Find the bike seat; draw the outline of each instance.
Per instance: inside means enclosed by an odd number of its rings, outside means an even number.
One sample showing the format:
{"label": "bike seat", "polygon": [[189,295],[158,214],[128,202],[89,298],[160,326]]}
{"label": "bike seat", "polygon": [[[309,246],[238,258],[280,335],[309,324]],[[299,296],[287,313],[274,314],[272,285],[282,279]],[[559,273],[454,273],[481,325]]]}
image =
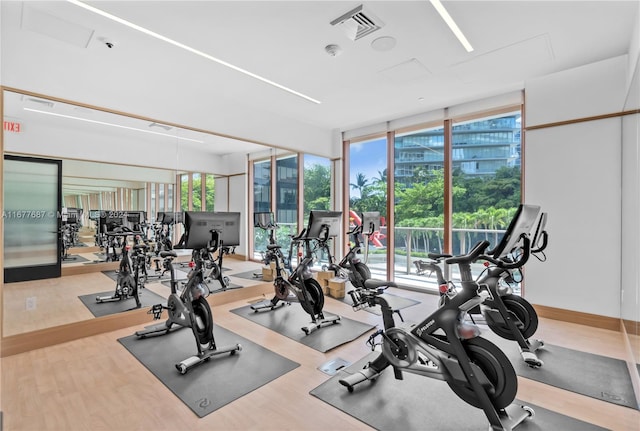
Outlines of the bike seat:
{"label": "bike seat", "polygon": [[363,282],[366,289],[376,289],[382,287],[397,287],[396,282],[381,280],[368,279]]}
{"label": "bike seat", "polygon": [[162,251],[161,250],[160,255],[162,258],[173,257],[177,257],[177,253],[175,251],[171,250],[169,251]]}
{"label": "bike seat", "polygon": [[268,250],[273,250],[282,248],[281,247],[281,245],[275,244],[268,244],[267,247]]}

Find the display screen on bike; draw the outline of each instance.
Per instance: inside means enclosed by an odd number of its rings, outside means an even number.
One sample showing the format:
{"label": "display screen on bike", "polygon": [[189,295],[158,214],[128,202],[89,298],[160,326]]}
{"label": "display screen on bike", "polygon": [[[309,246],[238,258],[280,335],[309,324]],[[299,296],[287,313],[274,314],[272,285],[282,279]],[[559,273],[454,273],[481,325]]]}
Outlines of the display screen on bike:
{"label": "display screen on bike", "polygon": [[540,206],[524,204],[520,204],[516,212],[507,229],[496,248],[492,250],[492,255],[496,258],[500,258],[509,254],[517,245],[523,234],[529,235],[532,230],[540,211]]}
{"label": "display screen on bike", "polygon": [[197,249],[208,248],[213,238],[212,231],[218,232],[218,237],[224,246],[236,246],[240,244],[240,212],[203,212],[186,211],[184,216],[185,222],[185,243],[184,247],[190,249]]}
{"label": "display screen on bike", "polygon": [[265,229],[275,226],[275,221],[273,212],[254,212],[254,227],[257,227]]}
{"label": "display screen on bike", "polygon": [[364,233],[375,232],[379,232],[380,228],[380,212],[363,212],[362,215],[361,221]]}
{"label": "display screen on bike", "polygon": [[327,237],[335,237],[339,235],[342,215],[342,212],[337,211],[313,210],[310,213],[308,227],[306,235],[307,238],[319,238],[322,233],[323,236],[326,229],[327,233]]}

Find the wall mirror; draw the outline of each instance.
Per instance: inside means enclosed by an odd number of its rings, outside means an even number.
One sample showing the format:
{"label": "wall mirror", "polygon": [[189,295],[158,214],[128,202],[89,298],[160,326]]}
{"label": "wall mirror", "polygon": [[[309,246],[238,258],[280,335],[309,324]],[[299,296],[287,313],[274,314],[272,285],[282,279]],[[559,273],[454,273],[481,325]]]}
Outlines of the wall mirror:
{"label": "wall mirror", "polygon": [[[628,155],[623,163],[633,164],[629,160],[636,160],[631,170],[635,169],[634,175],[626,175],[626,181],[633,182],[625,193],[625,184],[623,184],[623,200],[628,199],[626,208],[627,224],[637,224],[633,226],[626,226],[623,239],[623,244],[628,241],[629,245],[625,249],[628,254],[623,257],[627,266],[623,266],[623,281],[621,287],[620,306],[621,318],[625,328],[633,358],[632,368],[640,364],[640,282],[638,274],[638,245],[637,241],[640,230],[640,221],[638,217],[638,210],[640,202],[640,167],[638,160],[638,132],[640,125],[640,113],[623,117],[623,140],[629,140],[629,142],[623,142],[624,148],[635,148],[636,154]],[[635,71],[631,81],[624,109],[626,111],[633,111],[640,108],[640,60],[636,65]],[[640,368],[636,369],[640,372]]]}
{"label": "wall mirror", "polygon": [[[115,281],[105,280],[102,267],[83,275],[64,275],[65,268],[94,265],[104,260],[94,242],[96,223],[89,218],[89,210],[151,210],[147,218],[153,221],[157,211],[179,210],[177,177],[187,171],[220,176],[229,175],[225,158],[231,152],[244,154],[266,150],[265,146],[118,112],[6,88],[3,92],[3,137],[4,155],[62,160],[62,207],[84,208],[80,235],[81,246],[73,248],[76,259],[62,260],[63,277],[3,284],[3,338],[10,337],[103,317],[94,313],[79,301],[80,297],[115,290]],[[5,234],[12,225],[5,223]]]}

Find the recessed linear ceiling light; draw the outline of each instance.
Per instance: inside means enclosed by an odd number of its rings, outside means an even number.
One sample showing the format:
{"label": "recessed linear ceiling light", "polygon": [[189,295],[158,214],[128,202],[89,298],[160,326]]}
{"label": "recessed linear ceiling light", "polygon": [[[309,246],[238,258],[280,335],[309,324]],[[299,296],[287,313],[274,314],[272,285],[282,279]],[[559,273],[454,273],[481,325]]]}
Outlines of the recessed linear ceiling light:
{"label": "recessed linear ceiling light", "polygon": [[210,55],[162,35],[111,14],[82,2],[77,0],[66,0],[75,5],[124,25],[128,27],[146,34],[160,40],[217,63],[273,86],[319,105],[321,102],[311,97],[284,86],[268,79]]}
{"label": "recessed linear ceiling light", "polygon": [[468,52],[472,52],[473,48],[457,25],[439,0],[430,0],[430,2],[438,12],[443,19],[460,42]]}
{"label": "recessed linear ceiling light", "polygon": [[153,122],[149,124],[149,127],[156,127],[161,128],[167,131],[171,130],[172,128],[172,127],[167,125],[161,124],[154,122]]}
{"label": "recessed linear ceiling light", "polygon": [[126,126],[105,122],[89,119],[67,115],[33,109],[31,108],[23,108],[24,110],[32,112],[55,116],[58,117],[76,120],[119,128],[141,132],[157,135],[169,137],[181,140],[199,143],[204,143],[204,141],[187,138],[174,135],[147,130]]}

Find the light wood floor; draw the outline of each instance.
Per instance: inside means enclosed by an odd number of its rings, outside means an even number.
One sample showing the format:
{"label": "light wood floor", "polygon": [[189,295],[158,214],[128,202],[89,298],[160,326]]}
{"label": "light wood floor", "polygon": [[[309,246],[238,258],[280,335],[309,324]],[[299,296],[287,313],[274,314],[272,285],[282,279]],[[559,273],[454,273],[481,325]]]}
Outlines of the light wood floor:
{"label": "light wood floor", "polygon": [[[213,307],[216,323],[302,365],[298,368],[203,418],[199,418],[118,343],[116,339],[133,334],[138,326],[4,358],[0,362],[2,375],[1,404],[4,415],[4,430],[71,430],[360,430],[369,429],[366,425],[310,395],[309,391],[329,378],[316,367],[338,357],[354,362],[369,352],[363,337],[326,353],[320,353],[234,314],[230,310],[246,305],[252,297]],[[519,377],[518,399],[613,430],[636,431],[640,429],[640,412],[555,388]],[[626,355],[621,333],[545,319],[541,319],[540,329],[536,335],[548,343],[623,359]],[[402,310],[407,320],[416,320],[432,310],[435,305],[435,296],[400,290],[397,294],[418,299],[423,304]],[[381,317],[364,311],[354,312],[349,305],[327,298],[326,310],[352,319],[378,324]]]}
{"label": "light wood floor", "polygon": [[[79,299],[80,296],[105,292],[113,292],[116,286],[115,282],[101,271],[84,274],[70,275],[57,278],[4,284],[3,289],[3,326],[2,330],[5,337],[46,328],[93,319],[93,315]],[[231,258],[223,259],[223,266],[230,269],[225,274],[237,273],[260,267],[258,263],[243,261]],[[169,294],[169,288],[161,284],[158,279],[151,278],[145,287],[150,290],[166,298]],[[257,285],[259,281],[236,278],[230,275],[231,282],[244,286]],[[34,309],[26,309],[27,298],[32,298],[36,305]],[[81,267],[84,263],[68,263],[62,267]],[[77,255],[93,258],[90,252]],[[181,269],[177,264],[175,269]]]}

